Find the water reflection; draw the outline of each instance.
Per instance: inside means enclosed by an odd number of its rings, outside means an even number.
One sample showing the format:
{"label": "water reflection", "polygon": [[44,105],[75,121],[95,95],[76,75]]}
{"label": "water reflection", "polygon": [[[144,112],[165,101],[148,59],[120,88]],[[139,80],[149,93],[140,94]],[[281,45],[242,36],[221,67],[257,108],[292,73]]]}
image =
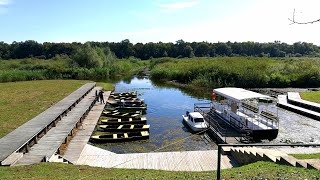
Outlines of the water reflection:
{"label": "water reflection", "polygon": [[150,139],[145,141],[109,144],[101,144],[96,146],[118,153],[146,152],[157,151],[170,151],[193,150],[204,150],[213,149],[215,145],[213,142],[209,143],[203,139],[203,135],[196,135],[192,133],[190,129],[185,126],[182,122],[182,115],[187,111],[193,111],[193,103],[199,103],[208,102],[208,100],[201,98],[191,96],[187,93],[176,88],[158,83],[153,82],[147,77],[135,77],[132,79],[123,80],[115,84],[115,91],[119,92],[136,91],[140,94],[139,98],[144,99],[148,106],[147,112],[146,116],[150,125]]}

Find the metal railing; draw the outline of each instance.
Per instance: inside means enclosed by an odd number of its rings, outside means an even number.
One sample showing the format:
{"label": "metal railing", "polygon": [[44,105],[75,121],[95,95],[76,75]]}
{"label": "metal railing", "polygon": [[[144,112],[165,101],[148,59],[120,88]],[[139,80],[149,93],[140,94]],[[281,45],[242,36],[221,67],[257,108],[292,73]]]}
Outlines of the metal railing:
{"label": "metal railing", "polygon": [[213,116],[211,110],[213,107],[212,108],[212,103],[198,103],[194,104],[194,111],[198,112],[203,115],[206,120],[209,124],[210,128],[222,141],[226,142],[227,141],[226,137],[231,134],[229,134],[228,129],[219,124],[219,123]]}
{"label": "metal railing", "polygon": [[320,144],[218,144],[218,152],[217,169],[217,180],[220,180],[221,178],[221,157],[222,147],[316,147],[320,146]]}

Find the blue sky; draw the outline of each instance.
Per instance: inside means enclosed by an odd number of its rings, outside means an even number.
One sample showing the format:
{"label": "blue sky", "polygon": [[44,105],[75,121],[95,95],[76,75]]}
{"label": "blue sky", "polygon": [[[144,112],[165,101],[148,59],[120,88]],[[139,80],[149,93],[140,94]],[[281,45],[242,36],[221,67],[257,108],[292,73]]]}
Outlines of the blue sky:
{"label": "blue sky", "polygon": [[207,41],[211,42],[242,41],[272,42],[276,40],[289,43],[300,41],[311,42],[320,45],[320,23],[309,25],[290,25],[288,18],[292,17],[293,9],[296,9],[296,19],[302,21],[320,18],[319,8],[320,4],[317,0],[271,0],[265,1],[257,0],[135,0],[29,0],[0,0],[0,41],[10,42],[15,41],[35,40],[39,42],[62,42],[111,41],[118,42],[124,39],[129,39],[132,43],[143,42],[174,42],[180,39],[187,41]]}

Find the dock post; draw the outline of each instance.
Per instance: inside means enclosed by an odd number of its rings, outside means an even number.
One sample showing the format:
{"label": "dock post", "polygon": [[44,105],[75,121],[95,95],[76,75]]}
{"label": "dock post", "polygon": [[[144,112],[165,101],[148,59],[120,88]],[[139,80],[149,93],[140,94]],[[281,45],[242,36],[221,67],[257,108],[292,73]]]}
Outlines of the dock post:
{"label": "dock post", "polygon": [[217,180],[220,180],[221,179],[220,175],[221,177],[221,171],[220,173],[221,169],[221,152],[222,148],[220,144],[218,144],[218,153],[217,168]]}

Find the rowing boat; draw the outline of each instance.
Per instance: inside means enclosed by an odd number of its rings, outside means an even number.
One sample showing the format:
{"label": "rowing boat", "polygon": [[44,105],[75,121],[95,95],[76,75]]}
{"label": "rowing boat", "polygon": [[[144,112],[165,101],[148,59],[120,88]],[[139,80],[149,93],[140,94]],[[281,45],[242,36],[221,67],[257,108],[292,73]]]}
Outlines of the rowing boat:
{"label": "rowing boat", "polygon": [[131,112],[120,112],[116,110],[112,111],[103,111],[102,114],[104,116],[110,117],[121,118],[138,118],[142,116],[142,112],[141,111]]}
{"label": "rowing boat", "polygon": [[150,125],[138,124],[132,125],[134,124],[130,125],[132,124],[129,124],[125,125],[99,125],[98,127],[104,131],[113,132],[128,132],[145,131],[149,131]]}
{"label": "rowing boat", "polygon": [[147,120],[147,118],[146,117],[142,117],[140,118],[124,118],[120,119],[116,118],[104,118],[100,120],[101,124],[109,125],[120,124],[118,125],[123,124],[146,124]]}
{"label": "rowing boat", "polygon": [[141,131],[139,132],[118,133],[110,134],[97,135],[91,136],[90,140],[94,142],[111,142],[109,143],[122,142],[129,141],[142,140],[149,139],[149,132],[147,131]]}

